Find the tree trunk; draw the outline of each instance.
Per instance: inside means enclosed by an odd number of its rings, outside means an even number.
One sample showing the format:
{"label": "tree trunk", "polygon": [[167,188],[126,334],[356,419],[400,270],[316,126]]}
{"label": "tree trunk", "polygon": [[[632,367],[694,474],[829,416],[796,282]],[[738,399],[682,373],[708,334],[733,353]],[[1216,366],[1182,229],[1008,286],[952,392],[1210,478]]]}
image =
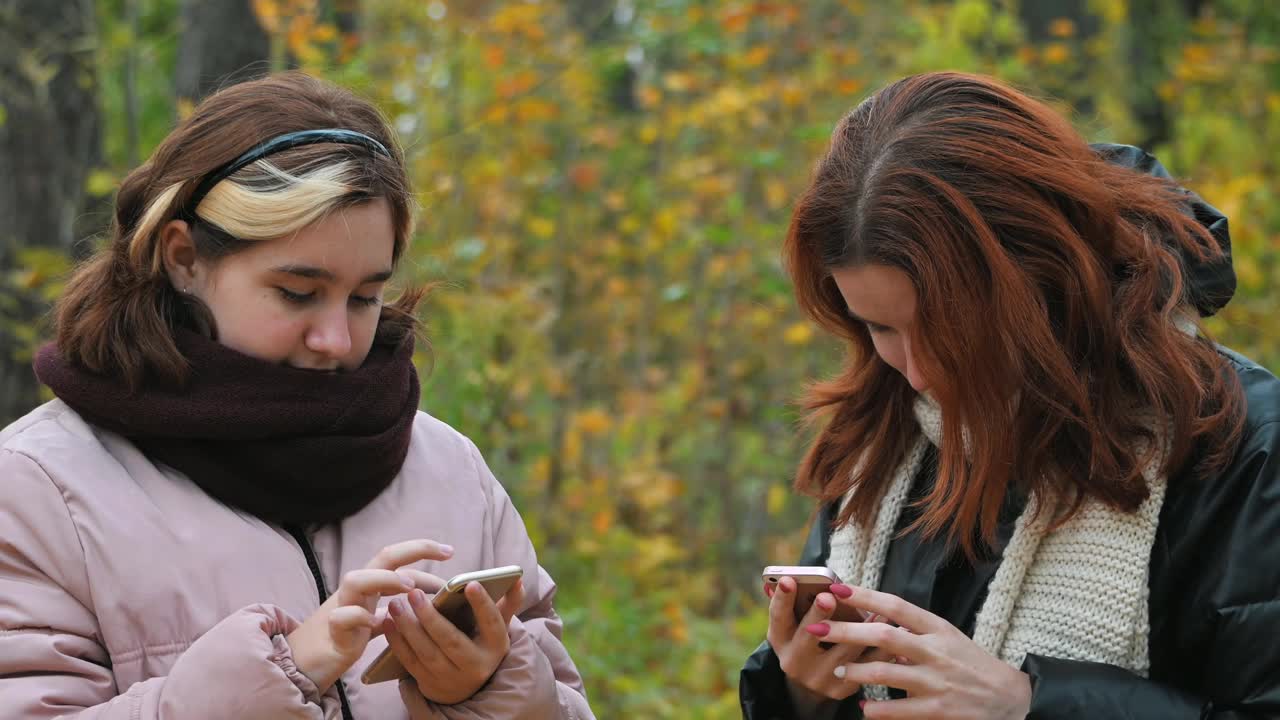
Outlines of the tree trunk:
{"label": "tree trunk", "polygon": [[222,87],[264,75],[270,70],[269,61],[271,51],[270,40],[253,10],[251,0],[181,0],[180,37],[176,70],[175,90],[179,102],[197,102]]}
{"label": "tree trunk", "polygon": [[40,395],[29,363],[40,320],[49,309],[41,291],[49,273],[27,263],[31,250],[47,250],[53,258],[69,257],[78,238],[77,221],[83,211],[87,173],[100,156],[100,113],[97,104],[97,81],[94,59],[95,16],[92,0],[9,0],[0,9],[0,91],[0,427],[35,407]]}

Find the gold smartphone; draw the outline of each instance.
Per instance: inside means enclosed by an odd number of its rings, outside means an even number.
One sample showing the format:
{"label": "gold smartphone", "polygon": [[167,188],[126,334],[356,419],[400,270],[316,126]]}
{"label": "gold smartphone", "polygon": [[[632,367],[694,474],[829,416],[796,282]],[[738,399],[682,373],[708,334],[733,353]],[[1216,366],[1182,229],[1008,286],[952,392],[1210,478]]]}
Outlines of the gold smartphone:
{"label": "gold smartphone", "polygon": [[[472,582],[479,582],[492,600],[496,602],[508,592],[523,575],[522,566],[512,565],[490,569],[464,573],[452,577],[434,597],[432,603],[436,610],[449,620],[460,630],[469,636],[474,633],[475,625],[474,613],[464,593],[465,587]],[[409,675],[407,671],[388,647],[374,659],[360,676],[365,685],[400,679]]]}
{"label": "gold smartphone", "polygon": [[[792,577],[797,585],[797,595],[795,599],[795,615],[797,622],[802,621],[819,594],[828,591],[831,585],[840,582],[838,576],[831,570],[823,566],[767,566],[762,573],[762,579],[769,586],[775,588],[779,579],[783,577]],[[863,622],[866,617],[865,612],[838,602],[832,620],[847,622]]]}

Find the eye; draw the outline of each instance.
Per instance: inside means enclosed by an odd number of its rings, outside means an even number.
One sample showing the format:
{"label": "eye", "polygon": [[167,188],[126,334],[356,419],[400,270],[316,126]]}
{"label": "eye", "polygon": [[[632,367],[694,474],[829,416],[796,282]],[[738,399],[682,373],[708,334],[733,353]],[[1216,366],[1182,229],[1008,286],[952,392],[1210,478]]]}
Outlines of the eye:
{"label": "eye", "polygon": [[381,298],[377,296],[370,296],[372,297],[354,295],[349,300],[354,304],[363,307],[371,307],[381,304]]}
{"label": "eye", "polygon": [[884,334],[892,332],[892,328],[885,326],[869,322],[863,323],[871,334]]}
{"label": "eye", "polygon": [[300,305],[305,304],[315,297],[315,292],[305,293],[295,293],[283,287],[277,287],[276,289],[284,300],[291,303]]}

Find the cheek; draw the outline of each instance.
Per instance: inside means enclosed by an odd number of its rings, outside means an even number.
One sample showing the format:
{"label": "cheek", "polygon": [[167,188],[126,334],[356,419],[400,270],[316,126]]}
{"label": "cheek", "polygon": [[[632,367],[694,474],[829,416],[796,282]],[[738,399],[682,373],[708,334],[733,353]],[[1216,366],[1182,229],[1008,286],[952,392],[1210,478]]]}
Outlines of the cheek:
{"label": "cheek", "polygon": [[229,292],[215,292],[209,304],[217,326],[219,343],[246,355],[271,362],[284,362],[300,342],[302,330],[301,314],[290,312],[267,292],[244,289],[238,293]]}
{"label": "cheek", "polygon": [[354,310],[350,317],[349,325],[352,336],[353,350],[361,348],[366,352],[371,344],[377,329],[380,315],[380,308]]}

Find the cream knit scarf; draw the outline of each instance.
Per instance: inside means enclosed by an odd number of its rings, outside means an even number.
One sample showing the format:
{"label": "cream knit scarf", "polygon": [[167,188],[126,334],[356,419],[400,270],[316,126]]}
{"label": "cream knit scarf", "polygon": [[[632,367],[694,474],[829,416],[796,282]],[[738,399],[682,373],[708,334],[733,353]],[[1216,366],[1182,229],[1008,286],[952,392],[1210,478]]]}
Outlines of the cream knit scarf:
{"label": "cream knit scarf", "polygon": [[[1013,666],[1019,668],[1027,654],[1104,663],[1125,668],[1144,676],[1148,673],[1148,577],[1150,556],[1167,484],[1154,461],[1143,471],[1151,493],[1135,514],[1119,512],[1097,503],[1087,503],[1073,519],[1049,534],[1049,512],[1032,522],[1036,499],[1032,496],[1017,523],[975,622],[974,639],[979,646]],[[926,443],[941,445],[942,425],[940,408],[921,395],[913,407],[922,432],[895,473],[870,530],[852,523],[832,532],[828,565],[846,584],[876,589],[900,513],[926,451]],[[863,689],[869,699],[887,699],[887,688],[876,686]]]}

